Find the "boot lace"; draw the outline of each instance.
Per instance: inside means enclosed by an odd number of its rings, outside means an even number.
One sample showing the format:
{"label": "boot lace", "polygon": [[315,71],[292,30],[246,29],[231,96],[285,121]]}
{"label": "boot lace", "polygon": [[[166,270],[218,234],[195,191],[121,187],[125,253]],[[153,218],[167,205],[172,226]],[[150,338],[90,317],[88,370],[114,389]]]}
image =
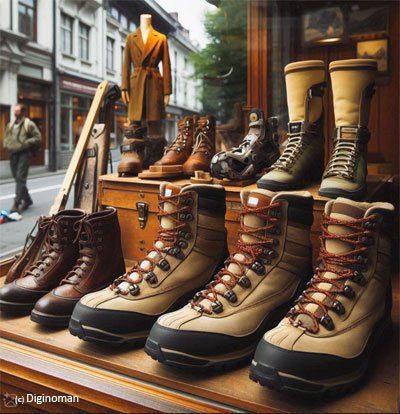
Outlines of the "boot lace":
{"label": "boot lace", "polygon": [[175,151],[179,153],[180,152],[185,148],[188,135],[189,135],[189,123],[185,121],[185,125],[182,129],[182,127],[179,128],[178,133],[176,137],[173,141],[168,147],[165,152],[166,153],[170,151]]}
{"label": "boot lace", "polygon": [[[103,231],[94,227],[92,223],[85,219],[82,219],[74,224],[74,231],[76,231],[76,237],[73,243],[77,243],[79,240],[80,249],[79,251],[80,255],[76,263],[61,282],[61,284],[68,284],[75,285],[79,284],[79,280],[86,272],[90,267],[95,257],[95,250],[97,249],[101,250],[102,246],[102,237]],[[96,225],[100,227],[100,224]]]}
{"label": "boot lace", "polygon": [[207,124],[197,133],[194,146],[193,147],[192,155],[196,154],[197,153],[203,153],[208,156],[212,155],[214,151],[213,149],[213,145],[209,137],[208,136],[209,124],[207,120]]}
{"label": "boot lace", "polygon": [[[157,284],[157,278],[153,271],[157,265],[166,272],[170,267],[166,257],[169,255],[177,257],[179,259],[183,259],[184,255],[181,249],[188,246],[185,240],[189,240],[192,236],[189,232],[183,231],[186,226],[186,222],[194,219],[191,213],[191,205],[194,203],[189,191],[188,193],[169,196],[159,196],[159,213],[158,215],[160,222],[156,238],[151,249],[148,250],[145,258],[123,275],[118,277],[110,286],[111,289],[120,294],[125,295],[129,293],[136,296],[140,290],[139,284],[145,279],[149,284]],[[161,226],[161,218],[166,217],[174,223],[173,227],[168,229]],[[163,207],[165,201],[174,206],[174,211],[170,212],[166,211]],[[150,264],[149,268],[145,270],[140,265],[147,260]],[[126,282],[129,286],[129,292],[121,288],[122,282]],[[154,258],[149,256],[152,251],[156,253]],[[157,242],[161,242],[163,247],[159,247]]]}
{"label": "boot lace", "polygon": [[341,176],[350,179],[354,179],[355,173],[355,169],[356,163],[358,159],[360,151],[359,146],[357,141],[352,140],[338,139],[335,146],[334,150],[326,170],[324,177],[337,176]]}
{"label": "boot lace", "polygon": [[57,256],[63,249],[64,244],[67,242],[67,229],[63,228],[62,227],[59,221],[52,217],[42,220],[42,225],[48,226],[48,230],[46,236],[43,247],[44,252],[40,259],[37,261],[27,270],[25,275],[31,275],[35,277],[40,277],[41,273],[46,267],[50,267],[53,262]]}
{"label": "boot lace", "polygon": [[[202,313],[210,314],[215,313],[220,313],[223,309],[222,304],[218,299],[219,293],[216,288],[217,284],[222,284],[227,289],[223,296],[231,302],[236,302],[237,298],[232,290],[238,283],[243,287],[250,287],[250,281],[246,275],[247,270],[250,268],[258,274],[262,276],[265,272],[264,264],[270,264],[272,258],[276,258],[277,254],[272,248],[277,245],[278,240],[268,236],[276,229],[276,224],[279,218],[279,214],[280,203],[273,203],[266,207],[262,207],[254,208],[243,205],[241,213],[241,227],[238,232],[240,237],[236,245],[235,251],[224,263],[224,268],[219,271],[214,278],[214,280],[207,285],[205,290],[199,291],[189,303],[192,308]],[[266,221],[266,225],[261,227],[254,228],[244,225],[243,217],[248,214],[254,214]],[[201,304],[202,299],[207,299],[212,302],[212,312]],[[242,240],[242,235],[249,235],[257,239],[251,242],[246,242]],[[239,270],[235,272],[228,270],[229,264],[235,264]],[[244,256],[244,260],[238,260],[235,256],[239,254]],[[227,281],[222,277],[229,276],[231,280]]]}
{"label": "boot lace", "polygon": [[[299,326],[312,333],[318,333],[320,324],[329,330],[334,329],[333,321],[328,313],[330,309],[339,314],[345,314],[345,309],[341,302],[337,299],[337,295],[343,295],[349,298],[354,298],[355,292],[351,286],[344,284],[348,279],[360,285],[366,285],[366,280],[362,273],[366,268],[368,261],[367,255],[369,248],[374,242],[372,230],[376,227],[376,216],[372,215],[365,218],[346,221],[323,215],[320,255],[318,259],[322,262],[316,269],[316,273],[309,282],[306,289],[297,300],[296,306],[291,309],[287,316],[292,325]],[[338,254],[326,250],[325,245],[325,240],[339,240],[354,246],[352,250]],[[342,235],[335,234],[327,230],[330,225],[350,227],[355,232]],[[311,318],[312,326],[306,326],[296,317],[303,314]],[[307,304],[314,304],[320,308],[313,312],[306,309]],[[315,293],[321,293],[325,295],[324,302],[312,296]],[[326,272],[334,273],[336,277],[332,279],[325,276]],[[332,288],[320,288],[321,283],[329,284]]]}

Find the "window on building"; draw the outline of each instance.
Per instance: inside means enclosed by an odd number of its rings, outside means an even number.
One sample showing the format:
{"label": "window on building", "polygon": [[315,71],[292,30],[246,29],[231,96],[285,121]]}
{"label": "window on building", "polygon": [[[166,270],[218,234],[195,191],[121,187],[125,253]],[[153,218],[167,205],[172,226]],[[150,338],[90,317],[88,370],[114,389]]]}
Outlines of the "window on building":
{"label": "window on building", "polygon": [[88,62],[89,58],[89,38],[90,28],[89,26],[85,24],[80,22],[79,25],[79,55],[80,59],[87,60]]}
{"label": "window on building", "polygon": [[131,32],[136,31],[137,27],[136,25],[133,21],[129,21],[129,31]]}
{"label": "window on building", "polygon": [[121,13],[120,16],[120,21],[122,28],[127,30],[128,28],[128,20],[126,16]]}
{"label": "window on building", "polygon": [[110,6],[107,9],[107,14],[117,20],[119,20],[119,12],[117,8]]}
{"label": "window on building", "polygon": [[24,34],[35,40],[36,36],[36,0],[19,0],[18,5],[18,18],[19,32]]}
{"label": "window on building", "polygon": [[112,38],[108,37],[107,38],[106,58],[106,68],[110,70],[114,70],[114,41]]}
{"label": "window on building", "polygon": [[72,54],[73,52],[73,34],[72,30],[73,26],[73,19],[69,16],[63,13],[61,15],[61,49],[63,53]]}

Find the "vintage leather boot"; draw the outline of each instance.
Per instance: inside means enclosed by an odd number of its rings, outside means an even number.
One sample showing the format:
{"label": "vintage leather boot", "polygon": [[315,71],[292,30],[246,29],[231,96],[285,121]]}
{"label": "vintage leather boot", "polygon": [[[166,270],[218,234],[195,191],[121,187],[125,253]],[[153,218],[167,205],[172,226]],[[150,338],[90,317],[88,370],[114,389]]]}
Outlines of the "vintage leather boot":
{"label": "vintage leather boot", "polygon": [[191,154],[194,140],[193,138],[195,131],[196,124],[198,120],[198,116],[194,115],[195,116],[187,116],[177,122],[178,128],[178,132],[176,138],[172,142],[166,149],[163,157],[153,165],[159,166],[174,165],[183,165],[190,155]]}
{"label": "vintage leather boot", "polygon": [[0,289],[0,310],[5,312],[17,314],[29,313],[39,299],[58,285],[74,265],[79,255],[78,243],[75,241],[77,233],[76,225],[85,215],[84,211],[76,209],[62,211],[53,216],[48,218],[49,225],[44,244],[44,252],[40,259],[25,271],[24,277],[15,280],[11,283],[7,284]]}
{"label": "vintage leather boot", "polygon": [[325,68],[323,60],[307,61],[290,63],[285,68],[286,85],[289,116],[288,131],[288,141],[285,149],[276,163],[272,165],[271,171],[264,175],[257,183],[258,187],[274,191],[293,190],[304,187],[308,181],[320,180],[324,166],[323,99],[323,88],[325,84]]}
{"label": "vintage leather boot", "polygon": [[31,320],[43,325],[62,327],[67,327],[75,305],[85,294],[99,290],[109,285],[114,279],[116,274],[124,274],[125,268],[121,243],[120,227],[118,221],[116,208],[110,207],[105,210],[90,214],[81,220],[77,236],[80,248],[79,252],[80,256],[74,266],[55,289],[41,298],[36,304],[31,314]]}
{"label": "vintage leather boot", "polygon": [[125,129],[125,134],[123,142],[120,149],[122,155],[118,167],[118,172],[119,176],[124,175],[136,175],[143,170],[143,164],[145,145],[145,141],[146,127],[132,127]]}
{"label": "vintage leather boot", "polygon": [[183,165],[183,173],[187,176],[193,176],[196,170],[200,170],[208,172],[210,171],[210,166],[211,160],[215,152],[215,136],[216,120],[213,114],[198,118],[195,128],[193,149],[190,156]]}
{"label": "vintage leather boot", "polygon": [[362,200],[366,195],[367,187],[366,183],[367,171],[367,145],[370,138],[370,133],[368,127],[371,100],[374,93],[374,85],[377,72],[377,61],[368,59],[352,59],[330,62],[329,69],[331,77],[335,117],[334,146],[332,155],[324,173],[319,193],[323,196],[334,198],[341,196],[356,200]]}
{"label": "vintage leather boot", "polygon": [[195,295],[188,305],[177,311],[161,316],[153,327],[146,343],[145,351],[153,358],[170,365],[191,367],[227,366],[252,356],[259,340],[267,329],[274,327],[285,314],[312,275],[310,229],[313,219],[313,198],[309,192],[289,193],[272,193],[266,190],[243,190],[241,194],[242,201],[241,224],[236,250],[225,263],[225,267],[217,273],[213,281]]}
{"label": "vintage leather boot", "polygon": [[270,118],[265,121],[263,111],[258,108],[253,108],[249,114],[249,130],[239,147],[234,147],[230,151],[217,153],[212,159],[211,164],[211,171],[213,176],[219,179],[242,180],[253,178],[265,168],[271,166],[280,156],[278,143],[277,122],[277,118]]}
{"label": "vintage leather boot", "polygon": [[[40,259],[42,251],[42,247],[49,227],[50,221],[49,217],[44,216],[40,216],[36,222],[34,227],[31,232],[27,236],[25,245],[21,254],[16,257],[15,261],[9,270],[6,276],[5,283],[9,283],[23,276],[25,271],[33,265],[33,263]],[[37,228],[35,236],[32,235],[36,228]]]}
{"label": "vintage leather boot", "polygon": [[145,141],[145,145],[143,165],[143,169],[148,169],[150,166],[155,164],[159,159],[163,157],[165,148],[167,143],[166,139],[163,137],[148,137]]}
{"label": "vintage leather boot", "polygon": [[307,288],[298,299],[296,304],[277,327],[267,332],[259,344],[252,364],[250,377],[261,384],[284,391],[295,392],[310,396],[340,393],[359,381],[367,369],[369,357],[385,331],[390,328],[391,298],[391,282],[390,235],[393,224],[394,207],[387,203],[359,203],[343,198],[327,202],[323,221],[320,254],[321,262]]}
{"label": "vintage leather boot", "polygon": [[161,314],[180,307],[205,283],[210,280],[215,271],[221,266],[227,255],[226,232],[224,225],[225,207],[225,191],[222,186],[204,185],[191,185],[181,188],[164,182],[160,187],[160,204],[159,217],[160,223],[157,237],[151,250],[143,260],[129,271],[116,279],[111,286],[98,292],[87,295],[77,304],[71,318],[69,328],[71,333],[85,340],[118,344],[127,343],[134,345],[143,344],[153,324]]}

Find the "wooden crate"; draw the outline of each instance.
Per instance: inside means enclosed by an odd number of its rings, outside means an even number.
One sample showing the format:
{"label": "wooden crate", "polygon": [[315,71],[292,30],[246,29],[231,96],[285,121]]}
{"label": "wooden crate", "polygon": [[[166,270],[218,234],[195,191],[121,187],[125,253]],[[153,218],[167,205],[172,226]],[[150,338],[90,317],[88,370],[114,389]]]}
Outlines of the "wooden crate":
{"label": "wooden crate", "polygon": [[[117,208],[122,232],[122,242],[125,259],[130,263],[141,259],[151,247],[157,231],[158,223],[157,216],[158,206],[157,201],[160,185],[162,181],[145,179],[120,177],[116,174],[100,176],[99,191],[100,204],[104,206],[113,206]],[[228,232],[228,240],[229,250],[233,251],[237,238],[239,223],[239,214],[241,206],[240,199],[240,190],[257,188],[255,183],[246,187],[238,187],[226,186],[226,200],[227,204],[226,225]],[[318,254],[319,244],[320,226],[325,204],[329,199],[318,195],[319,184],[306,189],[314,196],[314,222],[312,228],[311,239],[313,246],[314,260]],[[380,193],[391,177],[390,175],[369,175],[368,180],[368,200],[375,200],[380,197]],[[137,202],[144,202],[148,204],[149,210],[148,219],[145,227],[141,229],[139,223],[139,216],[136,205]],[[189,180],[168,180],[176,185],[180,186],[191,183]]]}

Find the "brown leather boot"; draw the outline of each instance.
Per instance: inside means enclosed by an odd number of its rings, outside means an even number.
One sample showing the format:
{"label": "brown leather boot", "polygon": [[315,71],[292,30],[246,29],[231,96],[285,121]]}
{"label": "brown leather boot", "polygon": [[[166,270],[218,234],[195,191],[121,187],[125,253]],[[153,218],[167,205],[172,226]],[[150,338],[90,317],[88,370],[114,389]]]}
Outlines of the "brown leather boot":
{"label": "brown leather boot", "polygon": [[[23,276],[26,269],[30,267],[40,258],[43,244],[46,236],[50,221],[48,217],[40,216],[31,232],[27,236],[24,248],[21,254],[17,256],[15,261],[8,271],[6,278],[5,283],[9,283]],[[36,236],[31,235],[35,230],[37,226]]]}
{"label": "brown leather boot", "polygon": [[199,118],[197,122],[194,136],[195,138],[192,153],[183,166],[183,173],[188,176],[193,176],[195,171],[200,170],[209,172],[211,160],[215,152],[215,137],[216,119],[212,114]]}
{"label": "brown leather boot", "polygon": [[47,326],[67,327],[72,312],[79,299],[86,294],[103,288],[109,285],[117,275],[124,274],[125,268],[121,243],[120,227],[118,221],[116,208],[111,207],[105,210],[88,215],[81,221],[79,235],[80,256],[75,265],[57,287],[40,299],[36,304],[31,314],[31,320]]}
{"label": "brown leather boot", "polygon": [[49,218],[49,226],[44,243],[44,252],[40,260],[36,261],[25,273],[24,277],[16,280],[4,286],[0,290],[0,310],[8,313],[21,314],[29,313],[34,306],[37,300],[57,286],[60,282],[74,265],[79,255],[79,250],[78,243],[75,241],[78,229],[75,225],[77,223],[85,217],[85,211],[77,209],[71,209],[62,211],[55,215]]}
{"label": "brown leather boot", "polygon": [[163,136],[159,137],[148,137],[145,141],[145,147],[143,167],[144,169],[148,169],[150,165],[155,165],[163,156],[164,152],[167,142]]}
{"label": "brown leather boot", "polygon": [[166,149],[163,157],[153,165],[161,166],[168,165],[183,165],[190,155],[191,154],[194,140],[194,134],[197,122],[199,117],[195,115],[193,116],[187,116],[177,122],[178,128],[178,132],[176,138],[172,142]]}
{"label": "brown leather boot", "polygon": [[134,127],[132,128],[126,128],[124,134],[125,134],[123,142],[120,148],[121,154],[122,154],[120,162],[118,166],[118,172],[119,176],[124,175],[136,175],[143,170],[143,162],[144,156],[145,142],[144,137],[146,133],[146,127]]}

